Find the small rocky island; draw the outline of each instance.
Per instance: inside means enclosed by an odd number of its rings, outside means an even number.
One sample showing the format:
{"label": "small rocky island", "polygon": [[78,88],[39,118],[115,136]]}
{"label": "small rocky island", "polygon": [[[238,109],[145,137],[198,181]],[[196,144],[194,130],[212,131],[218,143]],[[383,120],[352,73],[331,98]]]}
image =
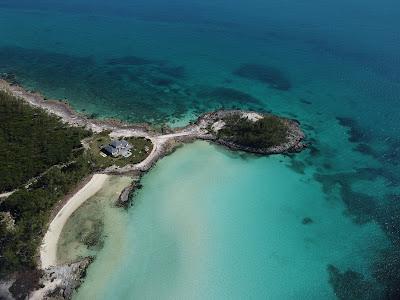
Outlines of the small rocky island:
{"label": "small rocky island", "polygon": [[305,136],[301,129],[298,121],[284,118],[269,114],[264,114],[250,111],[232,110],[221,110],[214,112],[205,114],[199,118],[197,124],[208,129],[210,135],[209,139],[233,150],[239,150],[247,152],[267,155],[284,153],[299,152],[306,146],[303,142]]}

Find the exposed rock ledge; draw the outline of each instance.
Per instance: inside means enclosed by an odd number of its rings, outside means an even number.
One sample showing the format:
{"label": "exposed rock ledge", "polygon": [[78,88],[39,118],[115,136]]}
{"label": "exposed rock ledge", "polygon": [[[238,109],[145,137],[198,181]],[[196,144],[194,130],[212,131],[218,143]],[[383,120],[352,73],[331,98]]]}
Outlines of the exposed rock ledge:
{"label": "exposed rock ledge", "polygon": [[116,206],[121,207],[127,208],[133,196],[134,192],[142,187],[140,183],[140,177],[139,177],[135,179],[134,179],[133,183],[127,187],[123,189],[121,193],[116,202]]}
{"label": "exposed rock ledge", "polygon": [[129,202],[130,197],[135,187],[133,183],[132,185],[128,186],[129,187],[124,188],[119,197],[116,203],[117,206],[126,207]]}
{"label": "exposed rock ledge", "polygon": [[43,287],[40,289],[35,291],[30,295],[29,299],[35,300],[38,299],[71,299],[73,291],[81,285],[86,274],[86,269],[93,260],[90,256],[83,259],[83,260],[73,263],[51,267],[43,270],[43,274],[40,279],[40,283]]}
{"label": "exposed rock ledge", "polygon": [[74,291],[76,289],[81,285],[86,275],[86,269],[94,259],[90,257],[85,258],[76,262],[47,268],[43,270],[28,270],[19,274],[15,274],[6,279],[0,280],[0,299],[9,300],[19,299],[42,300],[42,299],[49,300],[62,300],[71,299]]}

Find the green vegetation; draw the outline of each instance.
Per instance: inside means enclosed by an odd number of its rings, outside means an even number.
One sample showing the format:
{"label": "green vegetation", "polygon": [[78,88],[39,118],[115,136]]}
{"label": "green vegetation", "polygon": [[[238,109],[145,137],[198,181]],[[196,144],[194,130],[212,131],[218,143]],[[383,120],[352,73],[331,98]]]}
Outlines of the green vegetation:
{"label": "green vegetation", "polygon": [[[0,275],[2,276],[10,272],[34,269],[35,265],[35,255],[41,240],[42,234],[54,204],[58,202],[60,198],[68,193],[83,178],[93,171],[95,166],[87,157],[81,144],[81,139],[90,136],[92,133],[82,128],[69,127],[61,122],[59,118],[48,114],[42,110],[31,107],[20,100],[0,90],[0,143],[2,147],[0,154],[0,191],[10,190],[19,188],[16,192],[0,203],[0,212],[3,217],[0,220]],[[28,187],[24,187],[25,182],[37,176],[37,180],[32,180]]]}
{"label": "green vegetation", "polygon": [[[92,133],[82,128],[70,127],[62,123],[60,119],[30,106],[10,95],[0,91],[0,143],[2,147],[0,154],[0,191],[19,189],[6,199],[0,199],[0,278],[15,271],[22,272],[30,272],[36,268],[36,255],[53,208],[60,199],[73,190],[82,179],[95,171],[114,164],[122,166],[128,163],[136,163],[144,159],[147,155],[145,148],[150,152],[152,148],[151,142],[142,138],[132,138],[127,140],[134,146],[133,155],[128,158],[105,158],[100,156],[100,145],[111,141],[107,133],[92,136]],[[84,137],[90,147],[86,152],[82,146],[81,141]],[[29,180],[30,184],[26,185]]]}
{"label": "green vegetation", "polygon": [[89,152],[90,158],[99,168],[105,168],[110,166],[115,165],[122,167],[128,164],[135,164],[140,162],[144,160],[152,150],[153,145],[150,140],[140,137],[136,137],[124,138],[134,147],[131,150],[132,154],[129,158],[120,157],[114,158],[109,156],[105,157],[101,156],[101,152],[100,151],[103,146],[108,144],[111,142],[111,138],[109,137],[108,132],[103,132],[92,137],[89,143],[90,148]]}
{"label": "green vegetation", "polygon": [[65,163],[80,155],[81,141],[83,138],[89,136],[91,133],[81,128],[71,128],[61,123],[57,117],[48,114],[42,110],[34,108],[25,104],[20,100],[4,92],[0,91],[0,143],[1,147],[0,156],[0,192],[9,191],[18,187],[25,183],[31,178],[39,175],[53,165]]}
{"label": "green vegetation", "polygon": [[287,126],[282,119],[272,115],[267,115],[263,118],[254,122],[245,118],[241,118],[241,114],[236,114],[231,116],[224,118],[225,125],[218,133],[217,137],[222,140],[229,142],[232,142],[241,146],[255,148],[259,148],[263,149],[282,144],[287,141]]}
{"label": "green vegetation", "polygon": [[15,224],[12,229],[8,228],[4,222],[0,222],[0,275],[4,275],[11,272],[32,269],[36,266],[35,258],[36,252],[39,246],[47,223],[50,216],[50,212],[54,205],[65,195],[69,192],[86,176],[93,171],[93,166],[84,155],[83,155],[66,167],[53,167],[44,175],[31,185],[28,189],[24,188],[19,190],[10,196],[0,204],[0,211],[5,212],[10,212]]}

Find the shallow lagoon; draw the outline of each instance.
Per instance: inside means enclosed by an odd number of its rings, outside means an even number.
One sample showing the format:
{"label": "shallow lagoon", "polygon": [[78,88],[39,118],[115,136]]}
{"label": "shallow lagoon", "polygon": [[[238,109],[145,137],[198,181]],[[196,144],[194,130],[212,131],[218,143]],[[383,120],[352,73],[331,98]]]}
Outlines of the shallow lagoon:
{"label": "shallow lagoon", "polygon": [[[343,213],[345,208],[339,199],[333,200],[326,199],[320,184],[316,183],[309,172],[303,175],[293,172],[288,166],[289,158],[278,156],[266,158],[251,156],[240,156],[204,142],[198,142],[182,148],[163,160],[142,179],[144,187],[134,199],[134,203],[124,218],[123,231],[107,240],[97,259],[89,269],[85,283],[76,295],[76,299],[232,299],[255,298],[285,299],[296,298],[335,298],[329,282],[328,265],[332,264],[342,270],[352,269],[369,276],[370,263],[378,250],[388,245],[387,239],[376,224],[356,225]],[[116,251],[114,241],[123,240],[123,248]],[[305,217],[310,218],[313,222],[302,224]],[[107,261],[116,261],[111,270]],[[110,223],[104,226],[122,226]]]}

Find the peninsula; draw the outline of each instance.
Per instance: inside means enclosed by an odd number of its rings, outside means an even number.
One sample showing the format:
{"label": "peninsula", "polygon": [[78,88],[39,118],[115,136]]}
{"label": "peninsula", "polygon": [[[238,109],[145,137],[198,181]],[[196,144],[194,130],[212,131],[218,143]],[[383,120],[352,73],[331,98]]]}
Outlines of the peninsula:
{"label": "peninsula", "polygon": [[[142,174],[147,171],[161,158],[175,149],[180,144],[197,140],[206,140],[232,149],[264,155],[299,152],[306,146],[303,141],[305,137],[298,121],[257,112],[236,110],[221,110],[203,114],[195,121],[184,127],[172,129],[168,127],[161,130],[155,128],[148,124],[131,124],[116,120],[106,120],[92,119],[76,112],[65,102],[44,99],[42,95],[30,92],[15,84],[0,79],[0,92],[3,96],[2,101],[16,101],[12,105],[25,105],[32,108],[31,115],[36,116],[39,110],[52,117],[52,122],[60,122],[55,128],[66,126],[65,130],[71,128],[78,132],[71,132],[71,139],[75,139],[68,150],[71,154],[51,162],[47,170],[44,163],[43,170],[31,178],[25,178],[21,175],[18,180],[29,179],[23,184],[8,183],[0,192],[1,224],[9,224],[4,227],[12,236],[13,228],[23,217],[18,206],[18,193],[29,193],[31,188],[44,189],[39,184],[48,172],[60,173],[73,172],[75,180],[63,185],[63,192],[58,192],[43,208],[42,222],[38,224],[40,241],[37,236],[29,235],[27,239],[32,239],[31,247],[41,244],[39,249],[28,252],[25,260],[21,261],[17,260],[0,273],[8,278],[3,285],[8,283],[10,291],[16,290],[18,285],[24,285],[24,276],[19,276],[16,268],[37,272],[35,281],[25,290],[25,296],[30,295],[33,299],[56,293],[65,298],[70,298],[73,289],[79,286],[86,268],[90,262],[90,258],[67,265],[57,265],[56,255],[57,243],[64,224],[70,215],[85,201],[98,191],[109,175],[128,175],[135,179],[133,185],[121,191],[120,201],[125,202],[129,199]],[[130,146],[124,155],[107,156],[101,152],[105,145],[129,145]],[[1,250],[6,252],[8,245],[2,245]],[[41,195],[46,198],[46,193],[38,194],[39,202]],[[57,184],[54,188],[59,191]]]}

